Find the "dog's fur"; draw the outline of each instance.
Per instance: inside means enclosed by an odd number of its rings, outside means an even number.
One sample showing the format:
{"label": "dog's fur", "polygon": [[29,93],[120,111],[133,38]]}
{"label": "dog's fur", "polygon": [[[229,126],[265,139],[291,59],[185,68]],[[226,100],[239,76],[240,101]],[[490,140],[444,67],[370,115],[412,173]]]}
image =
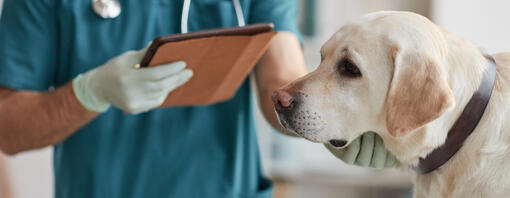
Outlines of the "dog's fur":
{"label": "dog's fur", "polygon": [[[311,141],[326,143],[333,139],[351,141],[367,131],[374,131],[381,136],[387,149],[397,157],[402,167],[416,166],[420,157],[425,157],[433,150],[444,143],[448,132],[480,84],[487,62],[479,48],[467,40],[454,35],[437,26],[424,17],[410,12],[378,12],[367,15],[356,21],[345,25],[324,44],[321,50],[322,60],[320,65],[316,70],[281,89],[295,96],[295,106],[292,113],[279,114],[280,119],[286,128]],[[510,53],[493,54],[497,64],[497,77],[492,97],[483,117],[475,130],[458,153],[438,170],[425,175],[416,174],[414,196],[419,198],[424,197],[509,197],[510,191]],[[357,78],[344,76],[338,72],[338,63],[347,58],[361,70],[362,77]]]}

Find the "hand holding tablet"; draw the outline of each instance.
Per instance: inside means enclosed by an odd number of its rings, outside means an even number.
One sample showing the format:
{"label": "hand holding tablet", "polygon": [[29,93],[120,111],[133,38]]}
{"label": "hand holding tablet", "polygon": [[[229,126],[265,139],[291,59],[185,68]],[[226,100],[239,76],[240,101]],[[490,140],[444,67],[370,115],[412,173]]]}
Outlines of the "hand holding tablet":
{"label": "hand holding tablet", "polygon": [[193,70],[194,75],[187,83],[181,86],[168,95],[162,106],[175,106],[206,105],[221,102],[229,99],[232,97],[258,61],[264,53],[272,39],[276,34],[273,30],[273,24],[256,24],[247,26],[230,28],[201,31],[191,33],[157,37],[151,44],[140,65],[142,68],[169,63],[181,60],[187,62],[187,68]]}

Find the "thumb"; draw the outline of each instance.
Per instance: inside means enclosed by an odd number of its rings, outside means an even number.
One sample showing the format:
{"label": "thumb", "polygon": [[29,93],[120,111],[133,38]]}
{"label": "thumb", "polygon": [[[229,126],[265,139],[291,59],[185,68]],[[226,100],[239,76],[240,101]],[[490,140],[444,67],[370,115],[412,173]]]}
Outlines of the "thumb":
{"label": "thumb", "polygon": [[148,46],[144,48],[135,52],[134,56],[139,60],[140,63],[146,54],[148,49]]}

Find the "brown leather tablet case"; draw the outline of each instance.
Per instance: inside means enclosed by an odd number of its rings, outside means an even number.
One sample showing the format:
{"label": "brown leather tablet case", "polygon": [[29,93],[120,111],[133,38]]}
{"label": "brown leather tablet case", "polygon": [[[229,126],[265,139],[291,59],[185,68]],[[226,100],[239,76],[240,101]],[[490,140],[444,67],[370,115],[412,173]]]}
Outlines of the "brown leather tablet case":
{"label": "brown leather tablet case", "polygon": [[202,31],[191,33],[166,36],[156,38],[152,43],[140,65],[143,68],[181,60],[187,62],[187,67],[193,70],[194,74],[192,78],[186,83],[169,94],[162,106],[175,106],[206,105],[221,102],[229,99],[233,97],[237,90],[266,50],[270,42],[275,35],[272,24],[258,24],[241,27],[219,29]]}

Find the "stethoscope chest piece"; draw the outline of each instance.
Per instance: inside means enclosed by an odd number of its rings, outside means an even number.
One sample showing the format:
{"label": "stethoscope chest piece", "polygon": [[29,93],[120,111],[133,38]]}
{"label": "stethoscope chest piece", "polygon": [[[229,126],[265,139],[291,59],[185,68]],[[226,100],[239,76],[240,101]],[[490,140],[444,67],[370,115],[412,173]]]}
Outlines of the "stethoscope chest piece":
{"label": "stethoscope chest piece", "polygon": [[92,0],[92,7],[95,13],[101,17],[107,19],[111,19],[115,18],[120,15],[121,11],[121,6],[118,0]]}

